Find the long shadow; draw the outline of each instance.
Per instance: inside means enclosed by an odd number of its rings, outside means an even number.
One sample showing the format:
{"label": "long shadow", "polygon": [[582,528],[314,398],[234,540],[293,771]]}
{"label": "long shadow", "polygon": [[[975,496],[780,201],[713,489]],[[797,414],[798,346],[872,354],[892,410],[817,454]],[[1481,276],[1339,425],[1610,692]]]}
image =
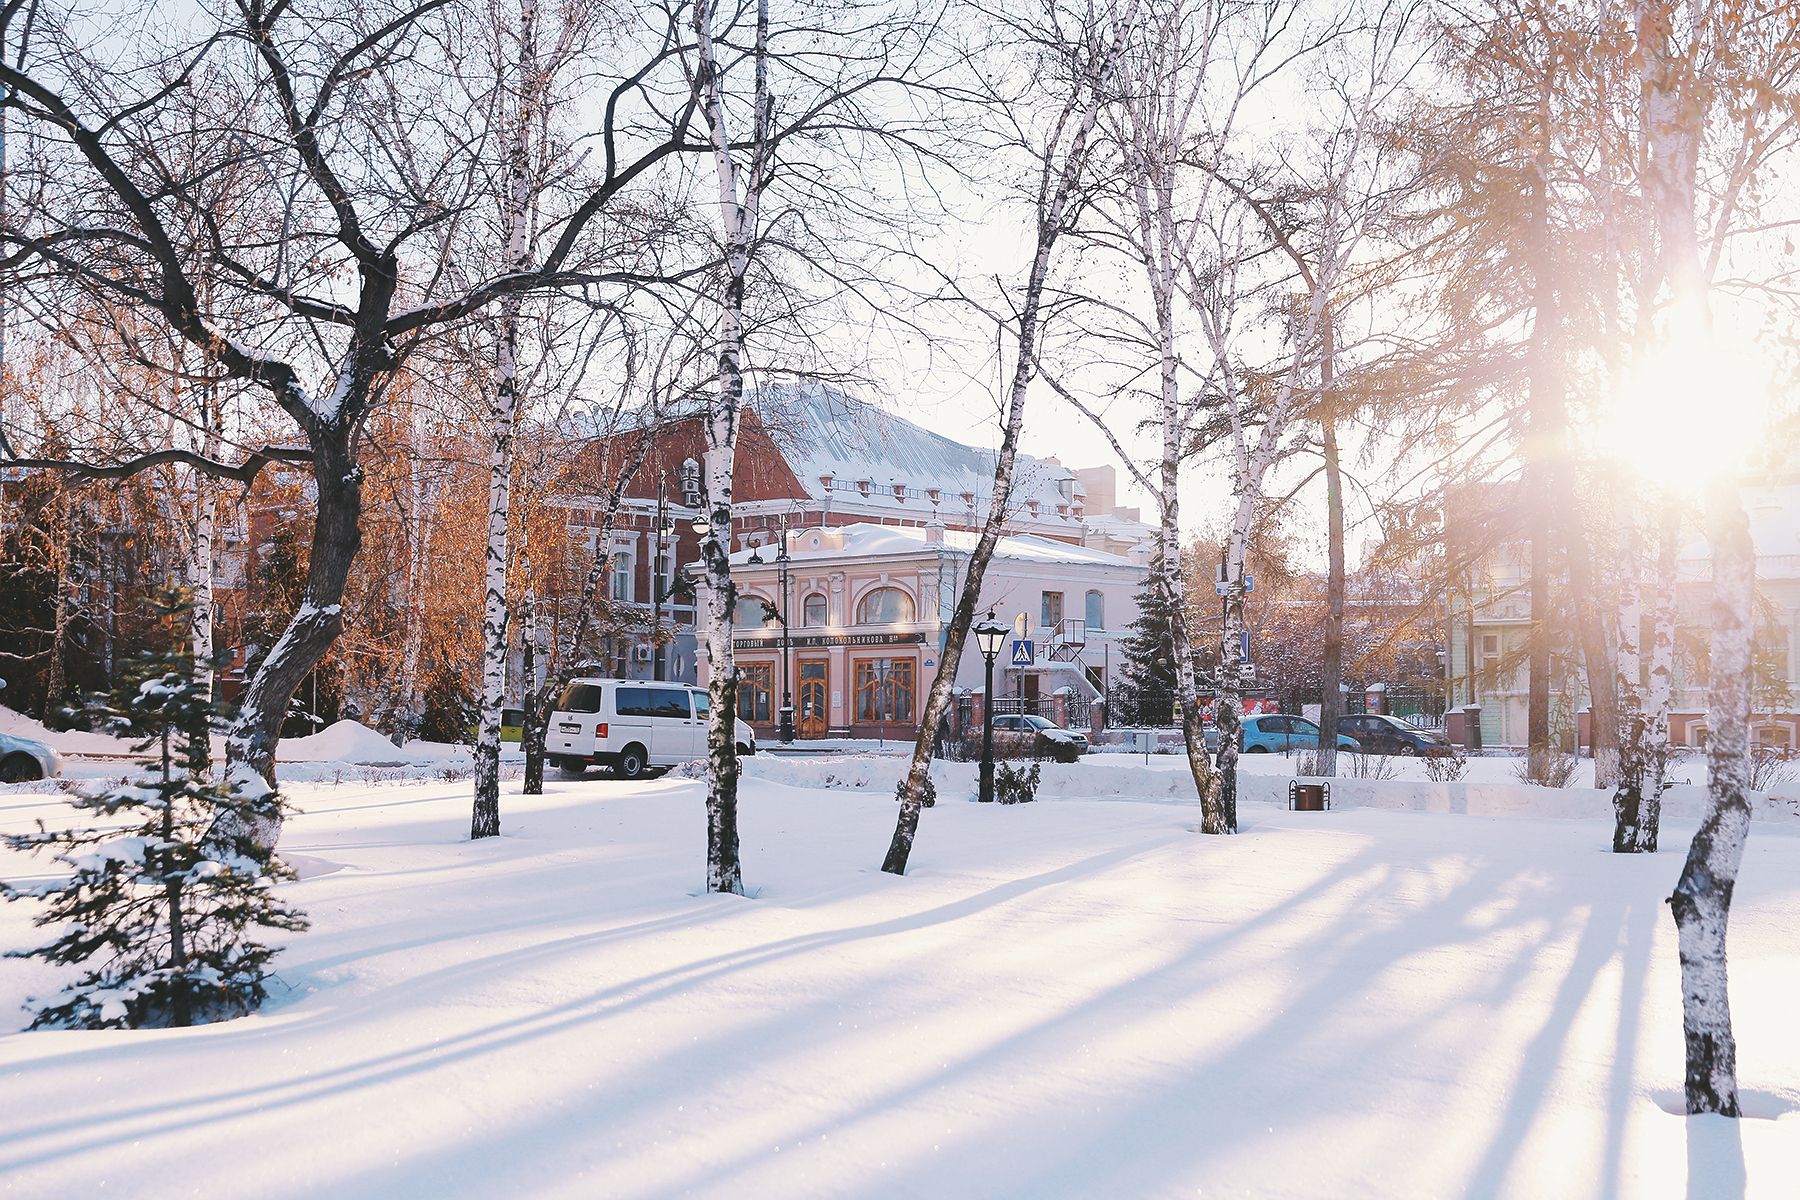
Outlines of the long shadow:
{"label": "long shadow", "polygon": [[[284,1082],[255,1084],[182,1101],[178,1114],[165,1101],[14,1129],[14,1139],[40,1137],[82,1126],[159,1115],[167,1119],[117,1133],[100,1134],[61,1149],[0,1160],[0,1170],[15,1169],[115,1144],[199,1126],[210,1119],[194,1110],[255,1098],[261,1111],[286,1108],[338,1091],[347,1083],[363,1088],[430,1067],[501,1051],[602,1016],[610,1017],[731,972],[834,945],[942,924],[1137,857],[1147,847],[1133,844],[920,912],[860,926],[807,933],[665,969],[558,1004],[522,1020],[500,1021],[425,1045],[410,1047]],[[596,931],[501,953],[427,973],[383,991],[378,1002],[384,1007],[403,1005],[414,992],[437,998],[446,986],[468,976],[479,977],[609,937],[611,931]],[[347,1008],[308,1026],[314,1034],[362,1015]]]}
{"label": "long shadow", "polygon": [[1687,1175],[1686,1200],[1742,1200],[1747,1190],[1747,1171],[1742,1145],[1741,1120],[1710,1115],[1686,1117]]}
{"label": "long shadow", "polygon": [[1597,978],[1616,954],[1621,931],[1606,912],[1590,908],[1576,948],[1545,1021],[1524,1052],[1508,1095],[1508,1101],[1501,1122],[1465,1188],[1469,1197],[1500,1196],[1514,1160],[1528,1135],[1560,1060],[1564,1044]]}
{"label": "long shadow", "polygon": [[[1197,949],[1235,940],[1239,930],[1213,928],[1196,941],[1190,952],[1174,954],[1163,966],[1085,1000],[1052,1021],[1006,1036],[959,1062],[951,1071],[884,1088],[851,1114],[829,1116],[810,1126],[787,1130],[782,1135],[784,1144],[805,1141],[867,1117],[872,1117],[944,1084],[946,1079],[959,1075],[981,1076],[989,1065],[1040,1039],[1058,1036],[1059,1030],[1113,1004],[1130,1005],[1139,1001],[1143,989],[1165,976],[1181,971],[1194,959],[1210,960]],[[841,999],[827,997],[803,1012],[784,1011],[755,1027],[677,1047],[639,1068],[639,1075],[659,1084],[666,1079],[684,1080],[693,1072],[718,1069],[720,1063],[730,1061],[726,1044],[757,1046],[756,1062],[778,1061],[788,1048],[818,1052],[827,1021],[812,1022],[807,1015],[814,1007],[825,1011],[842,1005]],[[604,1106],[611,1107],[620,1095],[633,1095],[637,1087],[629,1077],[609,1080]],[[699,1169],[715,1182],[754,1156],[746,1155]],[[459,1150],[457,1160],[476,1170],[490,1151],[480,1146]],[[674,1189],[679,1193],[710,1194],[703,1181],[690,1175],[690,1184]],[[1349,881],[1368,873],[1365,865],[1360,863],[1336,873]],[[897,961],[889,972],[898,979],[906,977],[911,967]],[[860,994],[872,989],[868,976],[859,976],[855,991]],[[574,1113],[564,1117],[576,1131],[587,1129]],[[511,1134],[495,1132],[492,1139],[513,1146]],[[1185,844],[1166,847],[1172,856],[1187,853]],[[617,1014],[615,1008],[589,1018],[603,1021]],[[406,1177],[409,1168],[403,1162],[393,1170],[397,1177]],[[1381,888],[1384,880],[1370,881],[1368,889]],[[951,956],[935,950],[935,962]],[[1329,941],[1332,933],[1323,930],[1320,941]]]}
{"label": "long shadow", "polygon": [[1640,1102],[1636,1086],[1636,1055],[1641,1033],[1641,1017],[1655,936],[1656,923],[1662,906],[1639,901],[1629,907],[1624,923],[1618,1027],[1607,1097],[1606,1140],[1598,1170],[1601,1195],[1608,1200],[1618,1200],[1623,1182],[1625,1130],[1633,1104]]}

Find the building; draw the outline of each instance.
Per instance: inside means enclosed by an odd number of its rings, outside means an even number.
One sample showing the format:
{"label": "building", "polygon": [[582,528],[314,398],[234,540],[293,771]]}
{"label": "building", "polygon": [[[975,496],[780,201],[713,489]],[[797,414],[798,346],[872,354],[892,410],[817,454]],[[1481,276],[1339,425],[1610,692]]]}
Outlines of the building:
{"label": "building", "polygon": [[[784,697],[793,704],[795,729],[800,737],[904,735],[917,725],[978,535],[929,521],[923,526],[860,523],[790,530],[786,560],[781,562],[779,545],[758,544],[732,554],[733,577],[739,589],[735,621],[740,716],[766,738],[776,734]],[[1141,561],[1034,533],[1001,537],[983,579],[980,612],[991,609],[1010,626],[1022,618],[1027,638],[1012,639],[996,670],[997,701],[1043,712],[1061,723],[1087,725],[1091,703],[1104,694],[1148,569]],[[984,688],[984,662],[971,638],[958,665],[955,684],[967,695]],[[1014,666],[1013,645],[1030,642],[1022,665]]]}
{"label": "building", "polygon": [[[1466,488],[1460,502],[1447,510],[1446,545],[1452,569],[1445,605],[1444,640],[1453,737],[1461,738],[1460,706],[1479,704],[1482,745],[1522,747],[1527,741],[1528,648],[1535,627],[1529,592],[1530,545],[1519,521],[1514,488]],[[1788,475],[1775,482],[1744,486],[1742,493],[1757,554],[1756,710],[1752,721],[1754,741],[1777,748],[1800,747],[1800,509],[1800,479]],[[1708,644],[1711,561],[1707,539],[1696,534],[1685,543],[1678,566],[1678,624],[1675,689],[1670,722],[1671,740],[1680,746],[1704,744],[1706,691],[1704,647]],[[1573,613],[1561,610],[1551,616],[1548,633],[1552,640],[1552,723],[1554,735],[1571,747],[1578,736],[1585,742],[1587,682],[1573,634]],[[1560,601],[1571,600],[1566,584],[1559,581],[1554,591]]]}
{"label": "building", "polygon": [[[856,529],[856,536],[820,542],[843,560],[837,571],[861,577],[863,556],[885,565],[904,546],[880,543],[871,530],[911,531],[915,550],[933,529],[932,577],[984,523],[996,452],[962,444],[824,384],[766,386],[751,396],[741,417],[733,486],[733,558],[754,575],[751,550],[769,561],[785,528],[791,554],[799,554],[801,533]],[[705,449],[703,417],[696,415],[669,422],[657,431],[628,482],[607,538],[613,564],[609,596],[614,623],[625,631],[608,639],[601,655],[603,669],[620,677],[698,679],[693,595],[674,584],[698,560],[695,497],[684,477],[697,468]],[[1021,554],[1040,541],[1074,548],[1072,562],[1101,563],[1141,581],[1155,530],[1116,505],[1113,468],[1070,470],[1057,460],[1021,454],[1017,460],[1008,544]],[[1026,674],[1023,686],[1048,691],[1047,678],[1076,655],[1063,621],[1088,622],[1086,590],[1070,586],[1057,601],[1031,600],[1033,621],[1053,617],[1057,658]],[[629,430],[596,442],[590,474],[602,492],[636,454],[639,433]],[[855,663],[839,655],[813,655],[809,672],[827,659],[841,703],[822,719],[830,729],[870,725],[846,714]],[[1102,673],[1111,631],[1127,628],[1133,598],[1113,596],[1109,581],[1095,586],[1104,619],[1095,625]],[[601,534],[604,501],[595,495],[562,499],[573,535],[593,546]],[[915,619],[885,622],[908,636],[936,627],[936,602],[916,607],[924,593],[910,589]],[[834,632],[805,637],[848,636],[857,614],[851,610],[830,616]],[[874,724],[899,726],[889,704]],[[740,626],[748,614],[761,623],[761,609],[740,606]]]}

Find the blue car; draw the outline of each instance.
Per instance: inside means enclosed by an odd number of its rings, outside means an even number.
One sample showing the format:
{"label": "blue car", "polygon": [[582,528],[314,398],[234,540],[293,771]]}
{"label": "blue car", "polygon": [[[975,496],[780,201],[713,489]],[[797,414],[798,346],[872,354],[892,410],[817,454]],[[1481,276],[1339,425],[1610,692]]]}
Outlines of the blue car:
{"label": "blue car", "polygon": [[[1316,749],[1319,745],[1320,729],[1316,723],[1304,717],[1285,714],[1261,714],[1244,718],[1241,725],[1240,753],[1279,753],[1304,749]],[[1362,748],[1354,738],[1340,734],[1337,739],[1338,749],[1355,752]],[[1216,754],[1218,747],[1218,730],[1210,727],[1205,734],[1208,752]]]}

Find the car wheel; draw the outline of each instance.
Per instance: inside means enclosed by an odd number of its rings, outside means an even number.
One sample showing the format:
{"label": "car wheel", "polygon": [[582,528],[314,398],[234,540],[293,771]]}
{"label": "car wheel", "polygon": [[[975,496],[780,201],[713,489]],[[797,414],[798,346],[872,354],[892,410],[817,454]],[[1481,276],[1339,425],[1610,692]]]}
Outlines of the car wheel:
{"label": "car wheel", "polygon": [[1254,745],[1246,748],[1243,752],[1254,754],[1269,753],[1267,747],[1260,745]]}
{"label": "car wheel", "polygon": [[583,778],[586,774],[587,764],[581,760],[558,757],[552,763],[560,778],[570,780]]}
{"label": "car wheel", "polygon": [[0,760],[0,783],[17,783],[41,780],[44,776],[41,764],[29,754],[15,753]]}
{"label": "car wheel", "polygon": [[613,767],[614,777],[635,781],[644,775],[647,765],[647,756],[643,747],[631,744],[619,754]]}
{"label": "car wheel", "polygon": [[1416,756],[1419,752],[1417,747],[1410,743],[1402,743],[1398,749],[1397,753],[1401,756]]}

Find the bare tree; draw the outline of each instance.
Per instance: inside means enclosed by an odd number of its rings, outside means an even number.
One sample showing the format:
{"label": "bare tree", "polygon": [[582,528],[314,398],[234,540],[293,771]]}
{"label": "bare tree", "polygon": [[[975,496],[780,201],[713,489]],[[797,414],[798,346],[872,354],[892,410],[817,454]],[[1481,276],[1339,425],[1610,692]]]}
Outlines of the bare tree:
{"label": "bare tree", "polygon": [[[245,0],[194,38],[139,39],[136,53],[99,62],[83,29],[91,15],[19,2],[0,7],[0,43],[20,49],[0,65],[8,112],[24,119],[30,158],[15,156],[0,266],[13,277],[15,298],[29,286],[38,317],[52,320],[59,296],[78,295],[143,313],[203,352],[215,382],[251,388],[283,416],[301,444],[256,449],[226,441],[239,460],[154,445],[104,460],[25,459],[6,444],[0,458],[88,477],[116,477],[174,460],[222,478],[249,479],[273,457],[310,463],[317,506],[304,600],[246,688],[226,752],[234,773],[244,782],[273,780],[274,749],[289,698],[340,632],[344,583],[358,547],[362,495],[357,450],[364,425],[395,372],[426,339],[511,294],[562,286],[621,287],[661,274],[651,243],[600,230],[619,199],[689,147],[692,96],[667,86],[680,29],[638,25],[616,59],[630,62],[603,86],[596,149],[566,181],[563,206],[544,223],[547,248],[531,272],[498,269],[472,281],[456,266],[483,260],[472,215],[485,198],[486,117],[440,104],[444,77],[454,69],[434,49],[455,37],[456,5],[436,0],[319,13]],[[204,160],[177,171],[144,150],[189,121],[189,84],[205,73],[218,136]],[[229,222],[198,201],[198,181],[226,164],[263,174],[255,223]],[[266,844],[279,835],[280,812],[266,804],[254,832]],[[208,289],[242,301],[207,312],[198,299]],[[181,240],[188,226],[200,229],[195,246]]]}
{"label": "bare tree", "polygon": [[[1009,515],[1018,442],[1031,383],[1036,375],[1046,291],[1055,265],[1058,244],[1070,230],[1088,199],[1096,133],[1103,107],[1117,100],[1117,74],[1136,9],[1136,0],[1127,0],[1120,13],[1106,15],[1091,8],[1067,9],[1051,0],[1042,10],[1023,13],[978,8],[997,31],[986,52],[1019,56],[1029,65],[1022,80],[1009,80],[999,70],[988,75],[977,58],[978,99],[1001,116],[1007,150],[1029,156],[1032,176],[1032,256],[1022,283],[1008,305],[1014,316],[1003,324],[1017,352],[1009,385],[988,511],[967,565],[922,716],[909,768],[898,789],[900,811],[882,869],[891,874],[905,874],[923,808],[934,797],[928,774],[935,733],[947,713],[952,685],[977,613],[985,572]],[[1034,112],[1033,102],[1049,85],[1056,88],[1052,105]]]}

